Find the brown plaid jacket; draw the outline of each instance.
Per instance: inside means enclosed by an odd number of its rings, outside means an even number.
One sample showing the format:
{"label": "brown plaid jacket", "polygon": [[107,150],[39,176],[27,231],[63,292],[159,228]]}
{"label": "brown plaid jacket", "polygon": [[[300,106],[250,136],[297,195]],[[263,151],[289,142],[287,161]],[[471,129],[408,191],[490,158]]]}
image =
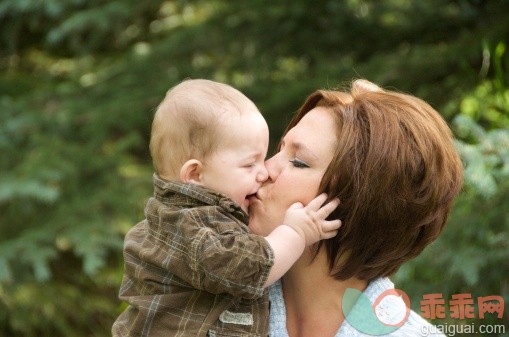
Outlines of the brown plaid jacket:
{"label": "brown plaid jacket", "polygon": [[119,294],[120,299],[129,303],[128,307],[117,319],[111,329],[114,336],[266,336],[268,329],[268,301],[267,290],[263,288],[274,261],[273,252],[264,238],[248,232],[247,217],[244,211],[231,200],[219,193],[194,185],[166,181],[154,174],[154,197],[148,199],[145,209],[146,219],[136,225],[127,233],[124,244],[125,271]]}

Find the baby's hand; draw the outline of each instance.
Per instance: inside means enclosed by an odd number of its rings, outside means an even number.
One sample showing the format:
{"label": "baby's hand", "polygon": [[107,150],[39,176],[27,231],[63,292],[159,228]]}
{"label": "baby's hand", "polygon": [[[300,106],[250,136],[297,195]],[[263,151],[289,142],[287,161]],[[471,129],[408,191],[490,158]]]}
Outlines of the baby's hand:
{"label": "baby's hand", "polygon": [[334,209],[338,206],[340,202],[337,198],[324,205],[323,204],[327,198],[327,194],[321,194],[314,199],[305,207],[300,203],[294,203],[286,212],[283,224],[293,228],[305,241],[306,246],[312,245],[320,240],[334,237],[336,235],[341,224],[340,220],[333,220],[329,221],[325,220]]}

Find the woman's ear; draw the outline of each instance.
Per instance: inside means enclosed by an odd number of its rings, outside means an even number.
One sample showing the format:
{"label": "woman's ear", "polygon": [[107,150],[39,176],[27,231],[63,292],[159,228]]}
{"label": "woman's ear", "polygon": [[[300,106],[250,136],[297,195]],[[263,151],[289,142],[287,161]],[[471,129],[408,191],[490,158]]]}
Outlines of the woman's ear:
{"label": "woman's ear", "polygon": [[198,160],[194,159],[189,159],[191,160],[186,161],[181,168],[180,173],[180,180],[185,183],[192,183],[196,184],[201,185],[201,173],[203,168],[203,164]]}

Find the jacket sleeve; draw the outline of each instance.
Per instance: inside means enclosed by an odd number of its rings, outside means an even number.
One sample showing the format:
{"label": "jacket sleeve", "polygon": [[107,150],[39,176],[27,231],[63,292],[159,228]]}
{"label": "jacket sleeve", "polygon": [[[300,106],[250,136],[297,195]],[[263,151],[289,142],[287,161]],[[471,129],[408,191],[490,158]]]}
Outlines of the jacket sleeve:
{"label": "jacket sleeve", "polygon": [[211,206],[177,210],[168,208],[163,205],[146,214],[148,222],[153,224],[146,227],[147,232],[143,245],[147,248],[140,251],[149,264],[161,269],[162,274],[169,273],[165,278],[161,277],[161,281],[168,280],[174,275],[194,288],[207,291],[214,294],[227,293],[233,296],[251,299],[261,297],[264,293],[264,286],[274,262],[274,257],[272,249],[263,237],[249,233],[245,225],[236,221],[225,214],[219,211],[219,207]]}

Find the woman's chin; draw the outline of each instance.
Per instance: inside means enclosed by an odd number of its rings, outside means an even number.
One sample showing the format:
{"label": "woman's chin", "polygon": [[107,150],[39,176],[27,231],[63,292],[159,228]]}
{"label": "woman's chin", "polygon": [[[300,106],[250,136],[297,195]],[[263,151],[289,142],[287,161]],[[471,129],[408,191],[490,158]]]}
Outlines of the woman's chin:
{"label": "woman's chin", "polygon": [[259,227],[255,224],[254,225],[250,219],[248,226],[250,233],[258,235],[261,235],[265,236],[265,234],[260,231]]}

